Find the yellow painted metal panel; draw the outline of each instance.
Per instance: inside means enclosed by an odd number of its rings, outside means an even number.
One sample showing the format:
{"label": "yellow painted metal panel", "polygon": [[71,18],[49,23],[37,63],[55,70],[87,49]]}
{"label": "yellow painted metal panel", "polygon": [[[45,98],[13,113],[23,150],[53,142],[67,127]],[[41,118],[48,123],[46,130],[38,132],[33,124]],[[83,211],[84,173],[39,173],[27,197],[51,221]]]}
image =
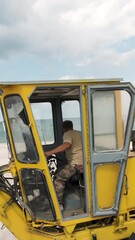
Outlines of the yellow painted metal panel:
{"label": "yellow painted metal panel", "polygon": [[116,187],[118,179],[119,170],[119,166],[120,165],[112,163],[114,164],[110,164],[98,165],[96,169],[96,179],[97,201],[97,205],[99,209],[102,209],[109,208],[113,207],[116,190]]}

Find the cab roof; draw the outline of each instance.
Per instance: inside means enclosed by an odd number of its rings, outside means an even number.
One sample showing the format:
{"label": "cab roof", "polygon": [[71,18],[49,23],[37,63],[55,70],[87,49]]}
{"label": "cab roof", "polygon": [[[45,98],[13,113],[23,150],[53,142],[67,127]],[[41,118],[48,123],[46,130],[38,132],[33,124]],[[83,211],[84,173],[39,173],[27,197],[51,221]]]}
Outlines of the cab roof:
{"label": "cab roof", "polygon": [[121,78],[102,78],[100,79],[76,79],[60,80],[34,80],[24,81],[26,80],[22,81],[4,81],[0,80],[0,85],[24,85],[35,84],[33,85],[42,84],[54,84],[75,83],[94,83],[98,82],[96,83],[103,82],[120,82],[124,80]]}

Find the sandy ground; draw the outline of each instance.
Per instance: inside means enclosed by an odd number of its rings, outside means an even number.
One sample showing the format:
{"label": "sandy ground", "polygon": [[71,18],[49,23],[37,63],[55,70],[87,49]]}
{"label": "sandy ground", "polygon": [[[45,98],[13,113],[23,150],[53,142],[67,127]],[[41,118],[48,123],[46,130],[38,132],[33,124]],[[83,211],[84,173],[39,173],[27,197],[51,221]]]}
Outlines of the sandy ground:
{"label": "sandy ground", "polygon": [[[16,240],[16,239],[10,231],[0,222],[0,240]],[[0,166],[4,164],[7,164],[8,162],[8,153],[7,149],[6,144],[0,144]]]}

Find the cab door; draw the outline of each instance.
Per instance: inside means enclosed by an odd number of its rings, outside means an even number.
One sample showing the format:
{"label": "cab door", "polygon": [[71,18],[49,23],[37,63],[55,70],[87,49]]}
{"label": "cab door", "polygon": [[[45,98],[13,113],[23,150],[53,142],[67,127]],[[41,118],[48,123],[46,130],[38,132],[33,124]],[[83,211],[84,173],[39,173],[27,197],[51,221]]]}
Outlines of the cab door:
{"label": "cab door", "polygon": [[135,90],[133,86],[129,83],[112,85],[89,86],[88,89],[89,130],[90,152],[89,150],[91,173],[91,183],[92,205],[92,212],[93,216],[99,216],[116,215],[119,208],[119,205],[123,182],[126,164],[129,148],[131,131],[132,127],[134,113],[135,107]]}
{"label": "cab door", "polygon": [[16,197],[20,205],[29,215],[25,214],[25,216],[34,220],[39,219],[50,221],[55,221],[56,217],[52,200],[50,188],[48,186],[48,182],[49,180],[52,187],[52,183],[49,171],[43,153],[38,149],[42,146],[37,146],[35,139],[33,135],[34,128],[31,120],[30,119],[30,112],[26,108],[26,100],[24,103],[22,96],[13,92],[12,94],[4,96],[4,104],[7,116],[9,129],[11,134],[10,139],[11,144],[13,153],[13,160],[15,164],[17,174],[15,175],[15,179]]}

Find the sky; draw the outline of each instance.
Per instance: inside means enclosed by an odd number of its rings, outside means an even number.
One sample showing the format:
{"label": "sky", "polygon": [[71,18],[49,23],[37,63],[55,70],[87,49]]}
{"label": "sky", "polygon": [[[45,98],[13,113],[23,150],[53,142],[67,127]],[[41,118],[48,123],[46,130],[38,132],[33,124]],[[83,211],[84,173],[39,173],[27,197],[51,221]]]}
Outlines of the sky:
{"label": "sky", "polygon": [[0,81],[17,81],[40,80],[74,79],[91,78],[122,78],[126,81],[131,82],[135,85],[135,1],[133,0],[56,0],[0,0]]}

